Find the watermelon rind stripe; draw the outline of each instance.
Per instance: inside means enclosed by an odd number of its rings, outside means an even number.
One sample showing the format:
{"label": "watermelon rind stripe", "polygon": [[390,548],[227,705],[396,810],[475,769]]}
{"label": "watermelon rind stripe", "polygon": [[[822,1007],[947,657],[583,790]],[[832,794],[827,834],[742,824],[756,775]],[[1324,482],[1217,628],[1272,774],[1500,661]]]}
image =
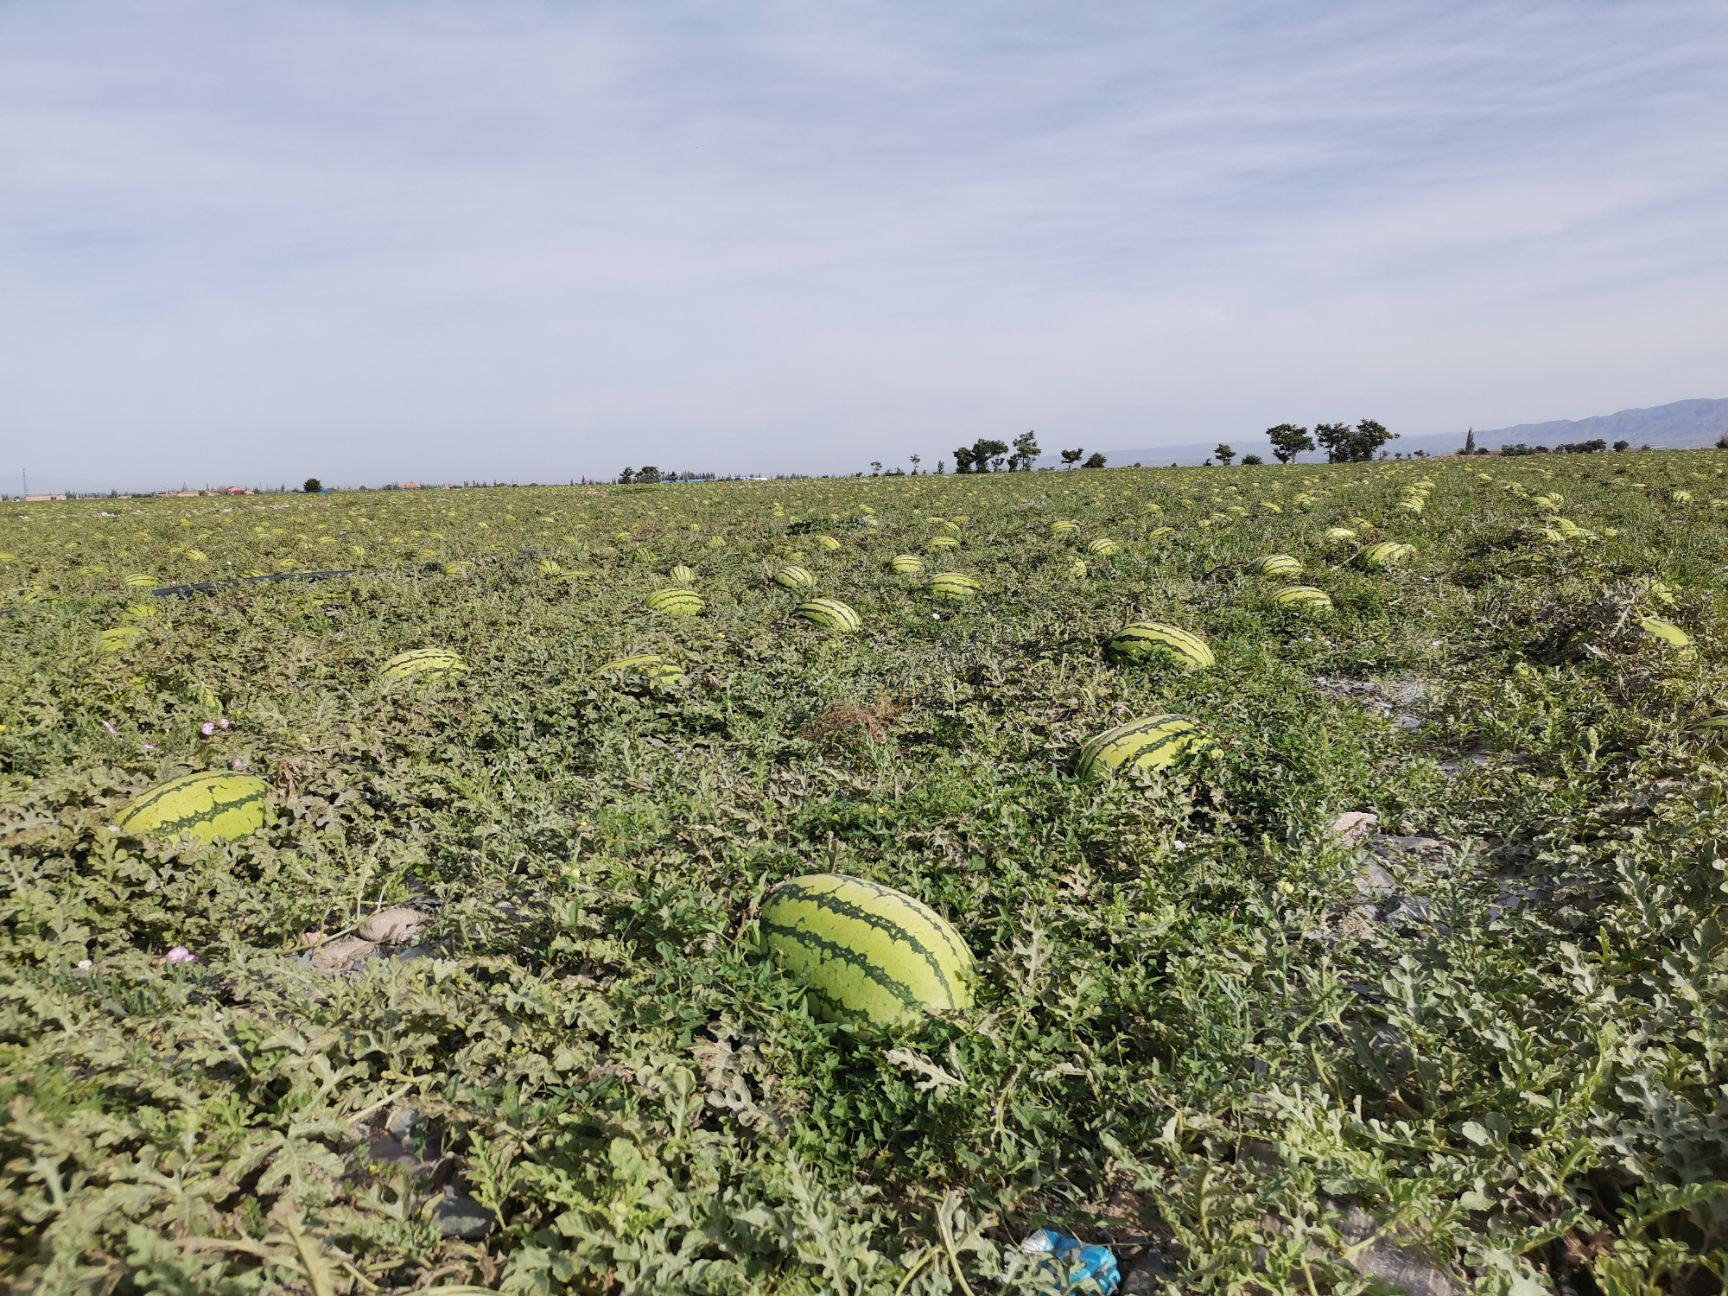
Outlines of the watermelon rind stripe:
{"label": "watermelon rind stripe", "polygon": [[[801,901],[813,904],[821,911],[832,912],[859,922],[889,938],[893,944],[911,946],[931,971],[951,1001],[957,997],[953,979],[948,971],[927,947],[914,938],[914,934],[907,926],[843,898],[833,889],[818,889],[793,881],[776,888],[772,903]],[[905,907],[905,898],[889,892],[882,896]],[[926,916],[913,910],[913,914],[928,925]]]}
{"label": "watermelon rind stripe", "polygon": [[811,946],[835,960],[857,969],[871,981],[886,991],[910,1011],[920,1013],[925,1009],[910,988],[889,976],[861,953],[847,946],[801,927],[789,926],[765,918],[761,924],[764,931],[792,942]]}

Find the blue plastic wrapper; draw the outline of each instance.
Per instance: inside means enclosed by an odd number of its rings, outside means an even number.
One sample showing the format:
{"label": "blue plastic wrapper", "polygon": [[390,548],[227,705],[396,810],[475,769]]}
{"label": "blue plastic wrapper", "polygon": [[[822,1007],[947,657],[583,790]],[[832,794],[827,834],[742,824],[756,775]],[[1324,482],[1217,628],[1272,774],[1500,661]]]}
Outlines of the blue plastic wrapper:
{"label": "blue plastic wrapper", "polygon": [[1107,1247],[1085,1244],[1056,1230],[1040,1228],[1021,1242],[1021,1249],[1029,1254],[1046,1257],[1041,1265],[1050,1271],[1052,1283],[1048,1290],[1052,1293],[1064,1293],[1081,1289],[1102,1293],[1106,1296],[1116,1292],[1120,1284],[1120,1272],[1116,1258]]}

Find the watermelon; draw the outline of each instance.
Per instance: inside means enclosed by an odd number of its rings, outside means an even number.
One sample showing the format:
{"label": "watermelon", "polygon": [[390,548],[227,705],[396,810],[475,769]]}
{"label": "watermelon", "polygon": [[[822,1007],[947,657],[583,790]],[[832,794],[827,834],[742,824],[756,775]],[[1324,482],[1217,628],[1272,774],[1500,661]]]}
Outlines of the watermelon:
{"label": "watermelon", "polygon": [[1106,648],[1112,656],[1134,659],[1166,657],[1190,669],[1205,669],[1215,664],[1215,657],[1208,645],[1196,634],[1171,624],[1147,621],[1131,623],[1112,636]]}
{"label": "watermelon", "polygon": [[685,677],[679,667],[662,656],[654,654],[644,654],[616,659],[604,664],[595,670],[596,675],[616,674],[628,681],[644,682],[653,685],[678,683]]}
{"label": "watermelon", "polygon": [[132,647],[144,633],[143,628],[136,626],[122,626],[101,630],[98,635],[98,649],[103,654],[118,654]]}
{"label": "watermelon", "polygon": [[1276,577],[1292,577],[1301,573],[1303,565],[1299,559],[1291,555],[1279,553],[1263,557],[1256,562],[1255,567],[1260,575]]}
{"label": "watermelon", "polygon": [[848,633],[860,629],[862,623],[859,614],[847,604],[833,598],[820,598],[801,603],[795,608],[794,613],[805,620],[836,633]]}
{"label": "watermelon", "polygon": [[451,650],[438,648],[424,648],[401,653],[388,659],[381,668],[382,677],[397,680],[423,676],[449,675],[464,672],[467,668],[461,657]]}
{"label": "watermelon", "polygon": [[894,572],[904,574],[912,574],[921,573],[924,569],[924,561],[920,556],[912,554],[900,554],[890,559],[890,567]]}
{"label": "watermelon", "polygon": [[942,572],[933,576],[929,582],[928,587],[933,596],[949,601],[958,602],[967,601],[977,596],[981,591],[981,584],[972,577],[956,572]]}
{"label": "watermelon", "polygon": [[1195,721],[1183,716],[1167,714],[1133,720],[1096,736],[1082,748],[1076,770],[1083,778],[1108,771],[1131,769],[1145,772],[1172,767],[1185,758],[1211,750],[1216,744]]}
{"label": "watermelon", "polygon": [[811,874],[780,883],[766,895],[759,918],[764,947],[777,966],[804,984],[817,1014],[831,1020],[855,1021],[879,1028],[915,1026],[933,1012],[964,1010],[971,1005],[975,972],[972,954],[955,928],[926,904],[901,892],[866,880],[835,874]]}
{"label": "watermelon", "polygon": [[696,573],[688,566],[681,563],[671,568],[668,574],[670,579],[682,586],[687,586],[693,583],[696,578]]}
{"label": "watermelon", "polygon": [[115,819],[115,826],[128,835],[175,836],[185,834],[203,842],[235,840],[264,828],[269,816],[268,786],[256,776],[222,771],[187,774],[152,788],[124,806]]}
{"label": "watermelon", "polygon": [[1395,541],[1383,541],[1369,546],[1361,555],[1361,562],[1364,567],[1371,569],[1382,569],[1400,564],[1415,552],[1413,546]]}
{"label": "watermelon", "polygon": [[1101,537],[1089,542],[1086,546],[1086,551],[1094,556],[1107,557],[1120,553],[1122,546],[1117,540]]}
{"label": "watermelon", "polygon": [[934,550],[939,549],[951,548],[957,546],[959,542],[953,535],[944,534],[932,537],[926,544],[926,548]]}
{"label": "watermelon", "polygon": [[1311,586],[1297,585],[1281,589],[1274,596],[1274,601],[1282,606],[1313,613],[1328,611],[1334,606],[1329,596],[1323,591]]}
{"label": "watermelon", "polygon": [[816,539],[817,544],[823,549],[827,551],[835,551],[840,549],[841,545],[840,541],[831,536],[825,535],[819,535]]}
{"label": "watermelon", "polygon": [[790,590],[803,591],[814,589],[817,583],[816,576],[806,568],[795,564],[787,564],[776,570],[772,578],[775,584]]}
{"label": "watermelon", "polygon": [[1079,528],[1077,523],[1071,520],[1055,520],[1050,523],[1050,531],[1052,535],[1059,536],[1065,534],[1077,532]]}
{"label": "watermelon", "polygon": [[690,617],[700,615],[705,607],[704,600],[695,591],[685,588],[676,587],[656,590],[646,598],[646,606],[651,610],[667,616]]}

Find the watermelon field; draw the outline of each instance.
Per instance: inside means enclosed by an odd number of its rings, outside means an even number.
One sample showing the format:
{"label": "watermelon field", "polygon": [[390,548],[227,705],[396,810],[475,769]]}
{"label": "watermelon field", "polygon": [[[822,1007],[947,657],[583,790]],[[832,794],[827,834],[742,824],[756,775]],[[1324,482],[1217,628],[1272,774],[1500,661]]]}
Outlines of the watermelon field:
{"label": "watermelon field", "polygon": [[1127,1293],[1707,1294],[1728,1291],[1728,457],[1674,452],[1304,466],[607,487],[437,490],[0,505],[0,1277],[13,1292],[973,1293],[1086,1291],[1019,1243],[1042,1226],[1112,1249]]}

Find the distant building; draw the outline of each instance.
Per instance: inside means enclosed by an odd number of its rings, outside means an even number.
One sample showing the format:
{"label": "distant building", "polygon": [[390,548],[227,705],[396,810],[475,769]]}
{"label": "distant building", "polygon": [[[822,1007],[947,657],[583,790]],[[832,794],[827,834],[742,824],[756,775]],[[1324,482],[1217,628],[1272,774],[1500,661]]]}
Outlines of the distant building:
{"label": "distant building", "polygon": [[22,496],[22,501],[27,503],[34,502],[46,502],[63,501],[67,499],[67,494],[63,493],[48,493],[26,494]]}
{"label": "distant building", "polygon": [[225,489],[228,495],[246,495],[254,493],[248,488],[237,486],[231,486]]}
{"label": "distant building", "polygon": [[407,490],[415,490],[420,489],[419,483],[411,481],[403,483],[402,489]]}
{"label": "distant building", "polygon": [[183,489],[176,491],[165,491],[159,493],[159,497],[172,498],[197,498],[201,496],[201,491],[190,489]]}

